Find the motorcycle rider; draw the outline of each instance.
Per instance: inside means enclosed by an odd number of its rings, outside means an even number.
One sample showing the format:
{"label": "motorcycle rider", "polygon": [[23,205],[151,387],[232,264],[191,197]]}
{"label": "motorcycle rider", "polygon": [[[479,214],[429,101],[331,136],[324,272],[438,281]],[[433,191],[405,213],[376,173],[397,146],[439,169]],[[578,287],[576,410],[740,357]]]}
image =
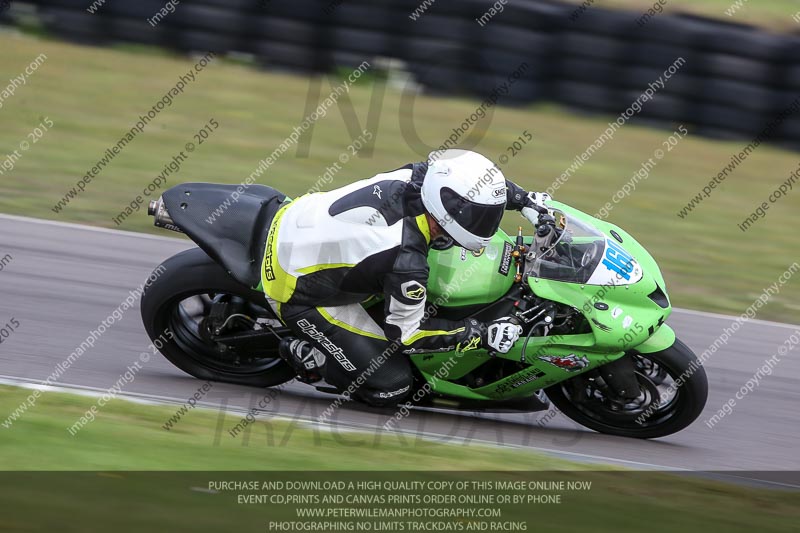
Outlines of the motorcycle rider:
{"label": "motorcycle rider", "polygon": [[[296,336],[282,339],[279,354],[294,368],[300,381],[313,384],[322,380],[342,391],[355,382],[359,399],[377,406],[401,403],[411,391],[413,376],[410,361],[400,352],[490,349],[506,353],[518,339],[522,329],[507,318],[485,324],[473,319],[453,321],[437,318],[426,305],[428,270],[427,255],[432,243],[449,240],[476,253],[486,246],[498,229],[505,209],[519,210],[532,221],[549,196],[545,193],[529,193],[505,178],[499,168],[483,155],[465,150],[453,149],[430,155],[430,161],[415,163],[327,192],[308,194],[284,204],[274,217],[269,230],[262,272],[263,288],[284,323]],[[373,318],[361,303],[380,294],[384,296],[382,327]]]}

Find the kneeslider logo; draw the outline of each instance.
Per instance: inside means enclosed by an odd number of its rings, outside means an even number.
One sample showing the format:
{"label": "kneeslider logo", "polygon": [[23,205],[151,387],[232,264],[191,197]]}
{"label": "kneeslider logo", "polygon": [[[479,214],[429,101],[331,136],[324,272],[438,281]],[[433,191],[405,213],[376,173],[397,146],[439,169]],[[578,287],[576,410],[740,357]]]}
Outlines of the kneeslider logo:
{"label": "kneeslider logo", "polygon": [[322,333],[317,330],[315,326],[306,319],[302,319],[297,322],[297,324],[303,332],[316,341],[341,364],[344,369],[350,371],[355,371],[356,367],[350,362],[344,354],[343,350],[336,345]]}

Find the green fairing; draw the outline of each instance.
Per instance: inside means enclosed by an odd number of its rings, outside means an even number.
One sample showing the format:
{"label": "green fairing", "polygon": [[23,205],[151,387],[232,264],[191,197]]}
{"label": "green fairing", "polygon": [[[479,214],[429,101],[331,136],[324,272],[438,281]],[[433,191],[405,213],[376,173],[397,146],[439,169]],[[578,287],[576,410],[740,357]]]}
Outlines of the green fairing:
{"label": "green fairing", "polygon": [[512,262],[509,257],[508,275],[504,275],[499,272],[504,253],[511,245],[511,240],[502,229],[495,234],[490,243],[482,252],[471,252],[463,248],[455,246],[443,251],[432,250],[429,254],[428,261],[430,269],[428,285],[428,302],[447,307],[458,307],[489,303],[498,300],[506,294],[513,284],[515,271]]}
{"label": "green fairing", "polygon": [[668,325],[664,324],[649,338],[641,344],[635,347],[639,353],[652,353],[660,351],[672,346],[676,339],[676,335],[673,329]]}
{"label": "green fairing", "polygon": [[[675,342],[675,333],[663,323],[671,313],[671,306],[661,307],[648,297],[658,287],[666,293],[663,277],[654,259],[631,235],[613,224],[597,219],[561,203],[552,201],[547,206],[563,213],[571,220],[579,220],[594,226],[612,240],[612,230],[622,239],[621,246],[634,257],[643,270],[643,277],[632,285],[588,285],[532,277],[525,280],[537,296],[573,307],[581,311],[589,321],[591,333],[528,338],[527,343],[522,338],[508,353],[495,356],[519,362],[524,348],[527,366],[522,370],[503,379],[475,389],[454,382],[485,363],[489,356],[485,350],[475,350],[462,354],[454,352],[412,354],[411,358],[433,390],[442,395],[457,398],[480,400],[512,399],[529,397],[538,390],[573,377],[619,358],[628,350],[635,349],[644,354],[666,349]],[[514,284],[515,264],[510,259],[505,275],[504,256],[508,256],[512,240],[501,229],[482,253],[476,254],[455,246],[445,251],[432,251],[429,255],[430,272],[428,290],[428,302],[443,307],[461,307],[492,303],[503,297]],[[606,310],[595,308],[597,301],[607,305]],[[617,307],[622,314],[611,317]],[[627,328],[623,324],[626,317],[630,317]],[[524,242],[531,243],[532,237],[526,237]]]}

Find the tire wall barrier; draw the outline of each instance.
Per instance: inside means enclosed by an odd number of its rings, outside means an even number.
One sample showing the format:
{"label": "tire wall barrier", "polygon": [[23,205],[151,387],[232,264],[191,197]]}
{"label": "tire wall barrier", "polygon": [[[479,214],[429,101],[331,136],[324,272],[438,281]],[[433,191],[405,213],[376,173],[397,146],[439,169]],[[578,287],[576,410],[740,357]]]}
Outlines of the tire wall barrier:
{"label": "tire wall barrier", "polygon": [[[664,85],[633,120],[670,128],[678,121],[692,128],[694,132],[715,138],[754,138],[800,97],[800,37],[776,34],[747,26],[693,16],[660,14],[639,25],[643,12],[603,9],[595,4],[578,13],[578,5],[534,0],[512,0],[501,6],[503,11],[479,21],[493,5],[485,0],[425,3],[419,0],[184,0],[154,25],[150,22],[167,3],[163,0],[116,1],[88,0],[27,0],[48,32],[66,40],[96,45],[123,42],[160,46],[184,52],[250,53],[263,67],[313,73],[327,72],[383,57],[398,59],[429,92],[484,97],[523,63],[527,64],[503,104],[520,105],[536,102],[555,102],[578,111],[616,115],[624,110],[679,57],[685,60],[678,73]],[[772,130],[771,141],[800,150],[800,110],[782,118]],[[0,13],[0,24],[14,24],[13,9]]]}

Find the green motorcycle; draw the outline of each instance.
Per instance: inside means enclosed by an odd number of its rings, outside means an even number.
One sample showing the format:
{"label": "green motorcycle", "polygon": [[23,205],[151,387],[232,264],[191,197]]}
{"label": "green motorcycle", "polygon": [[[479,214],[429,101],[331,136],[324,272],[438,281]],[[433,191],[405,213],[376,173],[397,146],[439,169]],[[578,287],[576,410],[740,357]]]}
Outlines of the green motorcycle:
{"label": "green motorcycle", "polygon": [[[522,227],[514,238],[500,230],[480,253],[453,246],[434,247],[429,256],[428,312],[447,319],[473,317],[485,323],[509,315],[524,328],[521,340],[506,354],[485,351],[409,353],[417,377],[411,404],[452,409],[529,412],[549,409],[550,402],[575,422],[602,433],[639,438],[658,438],[684,429],[698,417],[706,402],[708,390],[706,373],[696,357],[665,323],[672,310],[661,272],[649,253],[625,230],[553,200],[548,213],[540,215],[532,236],[524,236]],[[237,189],[235,185],[185,184],[181,195],[167,193],[148,208],[157,226],[187,234],[200,246],[178,254],[161,264],[165,270],[148,285],[142,299],[142,317],[147,332],[154,341],[171,332],[160,351],[173,364],[197,378],[262,387],[275,386],[293,379],[293,371],[277,356],[279,338],[290,333],[272,311],[259,283],[269,217],[266,188],[255,185],[237,198],[236,207],[211,224],[206,217]],[[380,324],[383,305],[363,304]]]}

